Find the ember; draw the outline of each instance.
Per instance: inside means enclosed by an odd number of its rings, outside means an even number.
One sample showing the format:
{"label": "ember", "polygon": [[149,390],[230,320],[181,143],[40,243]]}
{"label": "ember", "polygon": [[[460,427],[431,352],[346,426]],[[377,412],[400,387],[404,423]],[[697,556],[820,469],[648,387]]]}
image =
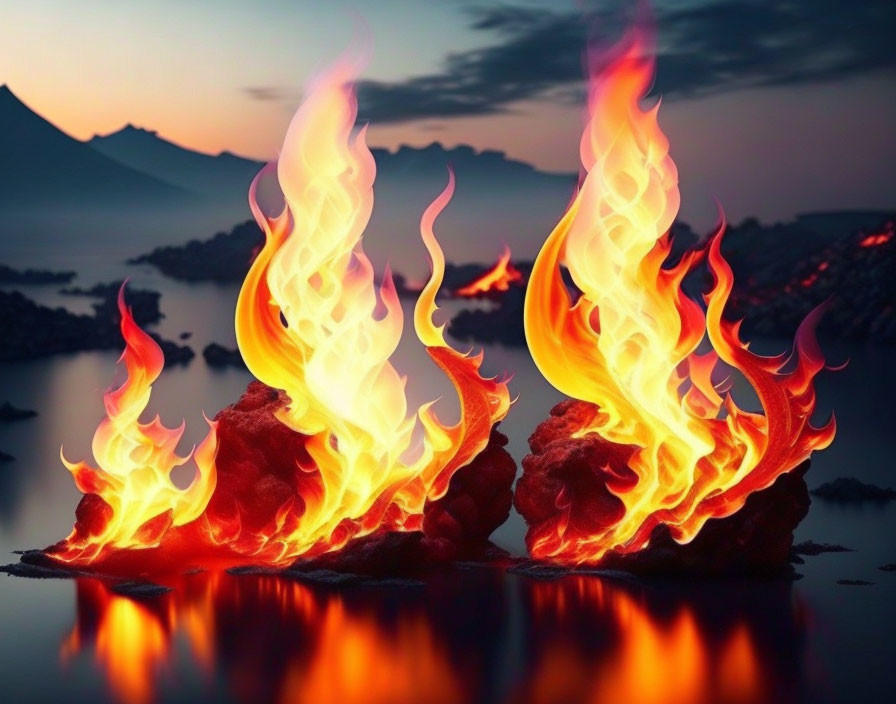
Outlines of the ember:
{"label": "ember", "polygon": [[455,295],[459,297],[477,297],[493,292],[505,292],[513,285],[524,285],[524,275],[511,263],[511,253],[509,247],[505,246],[503,252],[494,266],[472,282],[456,290]]}
{"label": "ember", "polygon": [[[697,265],[704,253],[687,252],[675,266],[663,268],[671,248],[667,234],[679,208],[678,174],[657,121],[658,104],[645,112],[637,104],[652,82],[653,62],[645,36],[635,32],[608,65],[599,68],[593,60],[588,103],[590,118],[580,143],[585,176],[574,202],[541,250],[531,274],[525,307],[526,338],[535,363],[550,383],[569,396],[588,402],[565,420],[567,437],[594,445],[590,454],[568,447],[552,496],[535,497],[546,485],[523,476],[515,503],[529,525],[527,544],[534,557],[570,564],[599,561],[610,551],[620,555],[646,549],[660,525],[680,544],[692,541],[709,519],[730,516],[740,510],[752,494],[770,486],[834,439],[834,420],[817,429],[808,422],[815,407],[814,377],[825,365],[813,333],[821,311],[814,311],[799,329],[793,356],[763,357],[752,353],[738,335],[740,325],[721,318],[734,278],[720,251],[723,224],[704,252],[715,283],[706,297],[707,311],[682,293],[681,280]],[[719,360],[743,375],[757,394],[765,415],[741,410],[714,375]],[[564,261],[581,296],[574,303],[559,273]],[[698,353],[705,336],[713,349]]]}
{"label": "ember", "polygon": [[864,248],[880,246],[885,244],[891,240],[896,232],[896,224],[889,222],[881,233],[875,233],[864,236],[859,242],[859,246]]}

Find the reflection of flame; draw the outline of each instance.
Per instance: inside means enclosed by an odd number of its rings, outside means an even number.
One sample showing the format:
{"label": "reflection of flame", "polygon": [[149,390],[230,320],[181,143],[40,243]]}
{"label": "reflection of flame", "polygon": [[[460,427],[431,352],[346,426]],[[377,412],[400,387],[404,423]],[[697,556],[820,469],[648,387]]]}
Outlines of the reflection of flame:
{"label": "reflection of flame", "polygon": [[[174,643],[184,636],[196,664],[211,676],[219,666],[240,701],[274,701],[322,704],[441,702],[465,701],[464,684],[457,678],[424,613],[410,610],[388,626],[378,620],[375,612],[349,608],[338,595],[319,596],[300,583],[269,577],[233,577],[218,572],[180,579],[176,590],[161,597],[158,603],[146,606],[113,593],[99,581],[81,580],[78,585],[78,621],[61,648],[65,662],[91,647],[115,697],[126,704],[145,704],[155,698],[158,676],[178,663]],[[276,620],[276,628],[283,631],[282,643],[267,642],[260,652],[242,627],[238,639],[246,638],[244,651],[234,653],[231,628],[248,620],[257,622],[260,616]],[[255,636],[271,639],[271,622],[267,623]],[[227,662],[236,655],[237,662]]]}
{"label": "reflection of flame", "polygon": [[[690,252],[674,267],[662,268],[671,247],[667,233],[680,207],[676,168],[668,153],[668,142],[657,123],[658,106],[643,112],[637,104],[651,82],[653,66],[644,38],[637,34],[607,68],[592,75],[589,94],[590,119],[581,142],[581,158],[587,174],[572,205],[546,242],[531,272],[525,307],[525,333],[534,360],[545,377],[563,393],[600,406],[594,418],[579,434],[595,432],[607,441],[636,447],[630,466],[635,479],[607,487],[625,504],[622,517],[596,534],[577,532],[563,512],[564,498],[558,496],[558,520],[530,532],[528,542],[533,555],[573,563],[600,559],[609,549],[627,553],[644,548],[654,527],[664,522],[679,542],[691,540],[708,518],[728,516],[742,507],[748,495],[767,486],[833,440],[833,421],[819,430],[808,424],[816,402],[812,379],[825,364],[811,332],[819,313],[812,313],[799,331],[791,370],[785,372],[786,356],[764,357],[751,353],[739,337],[739,324],[722,320],[722,312],[732,288],[732,272],[720,253],[721,229],[708,247],[708,265],[715,278],[706,313],[680,290],[683,278],[695,266],[700,255]],[[766,414],[744,412],[715,386],[711,375],[719,359],[742,373],[754,389]],[[559,273],[563,260],[582,295],[574,305]],[[706,334],[714,349],[704,355],[695,351]]]}
{"label": "reflection of flame", "polygon": [[418,298],[414,328],[432,358],[454,383],[461,403],[461,421],[454,427],[443,426],[427,403],[416,414],[423,431],[423,447],[409,460],[416,421],[408,418],[405,382],[388,360],[398,344],[403,324],[401,307],[389,274],[377,294],[371,264],[361,247],[361,237],[372,210],[375,163],[361,132],[352,136],[357,107],[352,86],[355,67],[343,62],[315,81],[289,127],[276,171],[286,205],[279,217],[267,218],[254,201],[254,185],[249,195],[255,217],[266,234],[266,243],[248,273],[237,304],[236,329],[239,347],[249,369],[265,384],[286,391],[291,402],[279,417],[284,424],[308,437],[306,448],[315,466],[301,468],[314,478],[314,489],[284,505],[261,534],[228,538],[232,548],[266,562],[281,563],[304,553],[340,548],[351,538],[379,529],[418,529],[425,501],[445,494],[451,475],[485,448],[492,425],[506,414],[510,402],[506,385],[479,376],[480,359],[461,355],[446,345],[441,328],[433,325],[434,301],[444,270],[444,259],[432,231],[433,222],[452,197],[454,179],[424,214],[420,231],[433,261],[433,276]]}
{"label": "reflection of flame", "polygon": [[[55,556],[67,561],[91,562],[106,548],[147,547],[157,545],[169,527],[189,523],[202,513],[215,487],[216,479],[214,464],[216,440],[214,423],[204,441],[186,457],[177,456],[176,448],[184,429],[183,423],[178,429],[166,429],[158,417],[146,424],[140,423],[139,418],[149,402],[152,384],[161,373],[164,363],[163,351],[152,338],[138,327],[124,301],[124,285],[118,296],[121,332],[127,345],[122,356],[128,376],[122,385],[107,392],[104,397],[106,415],[95,432],[92,447],[98,466],[94,468],[84,462],[70,463],[63,456],[62,460],[73,476],[80,491],[99,495],[105,503],[101,520],[88,531],[74,531]],[[192,456],[196,465],[196,473],[189,487],[181,491],[170,479],[171,470],[189,460]]]}
{"label": "reflection of flame", "polygon": [[548,642],[522,695],[513,701],[526,702],[585,701],[595,703],[624,702],[628,704],[687,704],[766,701],[769,678],[748,628],[742,621],[712,636],[701,627],[692,608],[685,603],[659,617],[651,613],[643,601],[624,589],[591,577],[572,576],[559,582],[532,584],[532,599],[537,617],[551,623],[561,632],[564,624],[587,624],[592,619],[607,620],[613,641],[608,652],[595,655],[569,641],[564,644]]}
{"label": "reflection of flame", "polygon": [[456,290],[454,295],[462,297],[473,297],[495,291],[502,292],[507,291],[512,284],[523,284],[523,273],[515,268],[511,261],[511,250],[505,245],[504,249],[497,262],[490,269],[470,283]]}

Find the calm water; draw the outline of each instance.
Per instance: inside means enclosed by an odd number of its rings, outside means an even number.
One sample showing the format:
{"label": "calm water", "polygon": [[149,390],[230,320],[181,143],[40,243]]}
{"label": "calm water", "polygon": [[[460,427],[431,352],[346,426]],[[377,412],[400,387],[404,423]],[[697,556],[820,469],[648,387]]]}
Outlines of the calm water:
{"label": "calm water", "polygon": [[[183,578],[171,593],[149,604],[114,595],[96,582],[40,581],[0,576],[0,692],[3,701],[238,702],[561,702],[654,703],[808,701],[887,701],[896,649],[892,636],[896,575],[876,568],[895,559],[896,506],[842,509],[816,501],[797,538],[842,543],[857,551],[809,558],[800,570],[806,577],[792,585],[742,583],[634,585],[581,577],[543,585],[485,570],[435,580],[421,588],[330,592],[272,578],[200,574]],[[102,412],[101,393],[115,378],[116,352],[79,354],[0,366],[0,398],[41,413],[35,420],[0,426],[0,448],[18,459],[0,467],[0,550],[12,560],[11,550],[48,545],[68,533],[79,496],[58,458],[60,444],[70,459],[89,457],[90,440]],[[890,348],[830,347],[832,361],[851,360],[846,371],[826,375],[819,388],[822,411],[836,410],[840,430],[833,447],[817,456],[808,477],[810,487],[843,474],[893,486],[894,354]],[[79,286],[129,273],[135,285],[161,289],[165,319],[156,329],[169,338],[190,330],[197,355],[210,340],[233,345],[232,316],[236,287],[174,284],[147,270],[84,259]],[[170,425],[187,420],[186,444],[199,440],[204,432],[201,410],[211,415],[238,397],[250,378],[246,372],[209,370],[200,356],[190,366],[168,369],[155,387],[151,407]],[[503,426],[518,461],[527,452],[526,437],[560,397],[541,378],[523,350],[486,349],[486,371],[514,373],[511,389],[521,397]],[[397,355],[397,366],[410,375],[410,397],[415,404],[442,394],[446,421],[457,412],[446,384],[441,385],[409,329]],[[524,550],[522,520],[515,514],[496,534],[497,543],[518,554]],[[52,287],[34,287],[28,293],[45,302],[87,309],[90,301],[58,296]],[[868,588],[835,585],[842,577],[877,582]]]}

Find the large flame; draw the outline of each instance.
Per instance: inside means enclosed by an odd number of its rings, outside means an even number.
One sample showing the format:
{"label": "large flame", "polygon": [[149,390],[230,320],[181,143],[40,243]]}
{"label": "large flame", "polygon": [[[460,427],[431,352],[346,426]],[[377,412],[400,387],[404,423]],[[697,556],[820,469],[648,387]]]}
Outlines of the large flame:
{"label": "large flame", "polygon": [[468,284],[456,290],[454,295],[462,297],[474,297],[493,292],[503,292],[508,290],[512,284],[522,284],[524,280],[523,274],[511,263],[511,251],[506,244],[498,260],[491,268]]}
{"label": "large flame", "polygon": [[[433,222],[454,193],[453,173],[445,190],[424,213],[420,230],[433,262],[432,277],[420,295],[415,312],[415,329],[430,355],[455,385],[462,406],[459,424],[443,426],[428,403],[408,417],[405,381],[388,360],[398,344],[403,324],[402,310],[388,270],[377,296],[372,266],[360,243],[373,206],[374,159],[365,142],[365,129],[353,133],[357,106],[351,83],[357,68],[346,60],[313,81],[287,132],[276,170],[286,207],[278,217],[267,217],[255,201],[257,178],[249,193],[253,213],[266,235],[266,243],[252,265],[240,293],[235,317],[238,346],[252,374],[271,387],[285,390],[290,400],[279,420],[309,438],[306,446],[314,466],[297,468],[316,477],[313,490],[284,505],[267,530],[258,535],[242,535],[232,544],[239,550],[278,564],[305,553],[336,549],[352,538],[382,528],[408,530],[419,528],[424,502],[442,496],[454,471],[474,458],[486,445],[492,425],[504,417],[510,404],[506,384],[479,375],[480,358],[463,356],[445,345],[441,327],[434,326],[435,296],[443,277],[444,259],[432,231]],[[422,426],[423,447],[414,447],[416,421]]]}
{"label": "large flame", "polygon": [[[581,159],[586,174],[573,203],[545,243],[531,273],[525,306],[525,331],[531,354],[544,377],[564,394],[599,406],[592,421],[578,433],[597,433],[607,441],[636,447],[630,466],[637,478],[607,487],[624,503],[624,516],[597,534],[579,534],[565,517],[566,497],[557,497],[558,516],[554,524],[529,531],[529,548],[535,556],[571,563],[599,560],[607,551],[631,552],[644,548],[654,527],[665,523],[679,543],[691,540],[708,518],[728,516],[742,507],[748,495],[767,486],[834,439],[834,420],[818,429],[808,423],[816,403],[812,380],[825,364],[812,332],[820,311],[813,312],[799,329],[794,356],[763,357],[752,353],[739,337],[739,324],[721,319],[733,284],[732,272],[720,253],[721,227],[708,246],[708,264],[716,283],[706,296],[707,312],[681,292],[682,279],[697,264],[699,253],[688,253],[675,267],[662,267],[671,249],[668,233],[680,205],[676,167],[669,155],[669,143],[656,121],[659,105],[644,111],[638,105],[653,80],[653,61],[644,37],[636,33],[603,69],[592,71],[589,87],[589,119],[581,141]],[[719,359],[743,374],[756,392],[765,414],[746,412],[720,393],[711,376]],[[582,295],[574,304],[559,271],[564,262]],[[696,351],[705,335],[714,349],[703,354]]]}
{"label": "large flame", "polygon": [[[177,455],[176,448],[184,430],[184,423],[173,429],[165,427],[158,416],[148,423],[141,423],[139,419],[149,401],[153,384],[163,369],[164,357],[160,346],[136,324],[125,302],[123,285],[118,296],[120,327],[126,346],[121,358],[127,371],[127,378],[119,387],[110,389],[104,396],[106,416],[100,423],[93,438],[92,449],[97,468],[83,462],[71,463],[61,453],[62,461],[72,474],[78,489],[84,493],[99,496],[106,505],[94,510],[90,529],[75,530],[52,554],[65,561],[91,562],[108,548],[146,548],[158,545],[170,527],[184,525],[193,521],[203,512],[216,486],[214,459],[216,450],[215,424],[210,422],[211,429],[199,446],[185,456]],[[181,489],[171,480],[172,469],[188,462],[192,457],[196,467],[194,478],[187,488]]]}

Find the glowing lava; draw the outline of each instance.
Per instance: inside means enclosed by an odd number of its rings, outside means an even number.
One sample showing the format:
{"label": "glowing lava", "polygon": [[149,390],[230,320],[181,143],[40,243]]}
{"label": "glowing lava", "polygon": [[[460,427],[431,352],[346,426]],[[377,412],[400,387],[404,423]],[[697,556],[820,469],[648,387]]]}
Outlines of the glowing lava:
{"label": "glowing lava", "polygon": [[[120,327],[126,346],[121,358],[127,370],[127,378],[119,387],[110,389],[104,396],[106,415],[95,432],[92,448],[98,467],[93,467],[84,462],[71,463],[62,455],[62,461],[72,474],[78,489],[94,499],[79,508],[79,522],[68,538],[53,552],[54,556],[65,561],[91,562],[107,549],[156,547],[170,528],[193,522],[204,510],[217,483],[214,461],[216,447],[215,425],[209,422],[211,429],[201,444],[186,456],[179,456],[175,450],[184,430],[184,425],[174,429],[165,428],[158,416],[147,424],[138,421],[150,399],[152,385],[163,369],[164,357],[159,345],[136,324],[124,301],[124,284],[118,295],[118,307],[121,318]],[[179,489],[170,478],[173,469],[192,459],[196,466],[195,477],[186,489]]]}
{"label": "glowing lava", "polygon": [[511,261],[511,250],[505,245],[503,251],[498,260],[489,270],[473,281],[455,291],[455,295],[461,297],[474,297],[496,291],[501,292],[507,291],[512,284],[521,284],[525,281],[521,271],[514,267]]}
{"label": "glowing lava", "polygon": [[863,248],[869,248],[884,245],[892,239],[896,233],[896,223],[888,222],[882,232],[874,233],[865,236],[859,241],[859,246]]}
{"label": "glowing lava", "polygon": [[[808,423],[815,406],[814,377],[825,364],[812,332],[820,312],[812,312],[797,333],[795,355],[766,357],[753,354],[739,337],[739,323],[721,319],[734,276],[720,252],[723,225],[708,244],[707,261],[715,283],[706,297],[707,311],[682,293],[681,280],[697,265],[701,253],[691,252],[672,268],[663,266],[671,247],[667,234],[680,206],[677,171],[668,151],[669,143],[656,122],[659,105],[643,111],[638,104],[652,82],[653,64],[645,38],[635,32],[604,68],[592,70],[589,88],[589,118],[580,147],[585,176],[574,201],[544,245],[531,272],[525,305],[525,331],[531,354],[545,378],[564,394],[596,405],[591,417],[572,433],[575,438],[593,433],[629,454],[624,466],[609,468],[607,488],[620,505],[597,529],[581,530],[569,508],[577,497],[562,492],[556,499],[556,517],[531,526],[526,540],[534,556],[566,563],[597,561],[609,551],[624,553],[645,549],[654,528],[665,523],[680,544],[691,540],[709,518],[733,515],[751,493],[765,488],[834,438],[834,420],[819,429]],[[745,376],[758,397],[765,414],[744,411],[713,382],[713,372],[719,359]],[[574,303],[559,273],[564,262],[582,295]],[[705,337],[714,349],[701,354],[696,351]]]}

